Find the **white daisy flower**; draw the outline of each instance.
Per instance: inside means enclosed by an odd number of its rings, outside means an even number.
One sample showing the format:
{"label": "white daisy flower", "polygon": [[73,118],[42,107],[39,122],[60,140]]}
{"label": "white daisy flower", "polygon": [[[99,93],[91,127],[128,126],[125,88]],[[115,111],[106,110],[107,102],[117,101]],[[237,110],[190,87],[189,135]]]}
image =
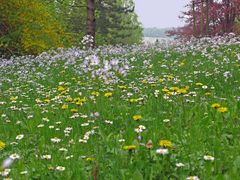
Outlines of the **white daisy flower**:
{"label": "white daisy flower", "polygon": [[27,171],[23,171],[19,173],[22,175],[25,175],[29,172]]}
{"label": "white daisy flower", "polygon": [[51,155],[43,155],[42,154],[41,159],[50,160],[51,159]]}
{"label": "white daisy flower", "polygon": [[210,161],[214,161],[215,158],[214,157],[209,155],[205,155],[203,158],[205,159],[203,160]]}
{"label": "white daisy flower", "polygon": [[52,138],[51,137],[51,142],[56,143],[62,142],[60,141],[62,140],[56,137]]}
{"label": "white daisy flower", "polygon": [[176,163],[176,167],[183,167],[186,166],[182,163]]}
{"label": "white daisy flower", "polygon": [[12,160],[19,159],[20,159],[20,156],[18,154],[14,153],[15,154],[10,155],[10,157]]}
{"label": "white daisy flower", "polygon": [[20,140],[24,138],[24,136],[25,135],[21,134],[16,136],[16,140]]}
{"label": "white daisy flower", "polygon": [[58,171],[64,171],[65,169],[65,167],[61,166],[57,166],[56,169]]}
{"label": "white daisy flower", "polygon": [[162,148],[160,148],[156,150],[156,152],[157,154],[166,155],[169,153],[168,149]]}
{"label": "white daisy flower", "polygon": [[201,180],[196,176],[190,176],[185,179],[187,180]]}

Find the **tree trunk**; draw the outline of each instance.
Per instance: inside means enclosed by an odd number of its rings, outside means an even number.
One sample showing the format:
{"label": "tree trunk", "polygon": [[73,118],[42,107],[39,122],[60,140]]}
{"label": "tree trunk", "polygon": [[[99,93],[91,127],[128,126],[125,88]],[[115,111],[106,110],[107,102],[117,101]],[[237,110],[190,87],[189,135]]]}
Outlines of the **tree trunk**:
{"label": "tree trunk", "polygon": [[206,0],[206,34],[208,37],[209,33],[209,0]]}
{"label": "tree trunk", "polygon": [[225,17],[224,28],[224,32],[229,32],[230,28],[229,26],[230,24],[230,1],[228,0],[224,0],[224,5],[226,9],[225,10]]}
{"label": "tree trunk", "polygon": [[[230,2],[229,21],[229,32],[233,32],[234,30],[235,23],[237,16],[238,14],[239,16],[239,12],[237,11],[237,7],[235,3],[237,3],[233,1],[231,2]],[[240,4],[240,0],[238,3]]]}
{"label": "tree trunk", "polygon": [[201,31],[201,35],[204,36],[204,0],[201,0],[201,25],[200,29]]}
{"label": "tree trunk", "polygon": [[193,14],[192,12],[193,16],[193,34],[195,38],[196,36],[196,18],[195,5],[195,0],[193,0],[192,3],[192,8]]}
{"label": "tree trunk", "polygon": [[92,42],[88,42],[87,46],[89,47],[87,48],[92,48],[95,46],[95,42],[96,26],[95,9],[95,0],[87,0],[87,33],[85,33],[93,38]]}

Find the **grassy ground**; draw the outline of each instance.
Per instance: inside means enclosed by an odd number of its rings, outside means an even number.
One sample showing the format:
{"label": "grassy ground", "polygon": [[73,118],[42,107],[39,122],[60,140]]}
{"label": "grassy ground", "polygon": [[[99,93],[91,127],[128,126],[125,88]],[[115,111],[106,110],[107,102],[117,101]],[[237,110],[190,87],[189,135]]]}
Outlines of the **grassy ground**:
{"label": "grassy ground", "polygon": [[[10,162],[15,159],[10,167],[2,168],[2,175],[16,179],[114,179],[185,179],[191,176],[196,176],[201,179],[238,179],[240,167],[240,119],[239,115],[240,79],[239,61],[236,56],[240,46],[223,46],[215,48],[210,47],[205,50],[167,50],[159,52],[151,50],[145,50],[134,53],[126,52],[114,54],[110,53],[97,52],[97,56],[84,55],[72,60],[70,56],[64,60],[56,60],[46,57],[47,61],[21,61],[15,60],[12,65],[1,67],[0,78],[0,160],[3,161],[11,156]],[[111,61],[109,69],[106,60]]]}

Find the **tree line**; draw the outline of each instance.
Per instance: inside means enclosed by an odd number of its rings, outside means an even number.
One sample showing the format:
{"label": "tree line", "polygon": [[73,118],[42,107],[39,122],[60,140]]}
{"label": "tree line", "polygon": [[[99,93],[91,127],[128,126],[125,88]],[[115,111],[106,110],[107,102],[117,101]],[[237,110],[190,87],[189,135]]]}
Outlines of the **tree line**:
{"label": "tree line", "polygon": [[223,35],[224,33],[228,33],[233,32],[240,35],[240,0],[191,0],[191,2],[186,5],[187,10],[179,17],[184,19],[186,24],[184,27],[176,28],[168,32],[169,35],[175,35],[179,37],[192,37],[190,36],[198,37],[218,35]]}
{"label": "tree line", "polygon": [[139,43],[142,39],[142,29],[134,10],[134,0],[30,0],[0,0],[0,53],[15,54],[21,55],[24,54],[38,54],[51,48],[77,46],[87,34],[91,39],[86,46],[90,47],[102,45],[129,44]]}

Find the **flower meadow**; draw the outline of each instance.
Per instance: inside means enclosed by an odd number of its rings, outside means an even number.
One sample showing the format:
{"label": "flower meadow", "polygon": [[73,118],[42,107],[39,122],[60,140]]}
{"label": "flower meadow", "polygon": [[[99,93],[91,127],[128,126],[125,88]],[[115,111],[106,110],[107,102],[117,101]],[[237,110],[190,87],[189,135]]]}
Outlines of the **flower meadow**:
{"label": "flower meadow", "polygon": [[155,45],[103,47],[88,51],[77,48],[53,50],[35,57],[31,56],[15,57],[8,59],[0,59],[0,179],[106,179],[110,180],[121,179],[132,180],[151,179],[185,179],[189,180],[206,179],[238,179],[240,170],[240,119],[239,115],[240,101],[240,47],[239,38],[230,36],[224,37],[194,39],[185,42],[175,41]]}

